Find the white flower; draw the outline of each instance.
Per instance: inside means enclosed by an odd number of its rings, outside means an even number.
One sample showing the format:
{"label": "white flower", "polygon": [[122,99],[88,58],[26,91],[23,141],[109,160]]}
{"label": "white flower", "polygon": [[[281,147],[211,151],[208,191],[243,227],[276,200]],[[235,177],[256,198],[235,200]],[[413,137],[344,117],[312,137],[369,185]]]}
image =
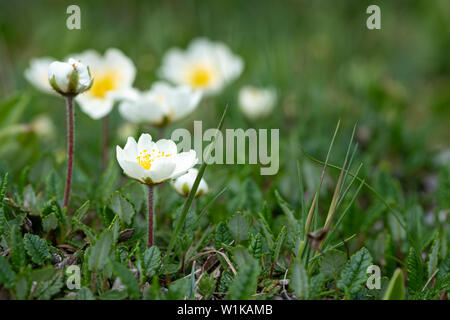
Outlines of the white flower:
{"label": "white flower", "polygon": [[[191,190],[196,179],[198,174],[198,170],[194,168],[189,169],[187,173],[178,177],[171,183],[173,187],[179,194],[183,196],[187,196]],[[195,197],[208,193],[208,186],[203,177],[200,181]]]}
{"label": "white flower", "polygon": [[209,95],[218,93],[225,85],[239,77],[242,72],[244,64],[241,58],[233,54],[229,48],[224,44],[219,42],[213,42],[204,38],[199,38],[192,41],[185,52],[175,47],[170,49],[163,58],[162,66],[159,72],[160,76],[176,84],[183,85],[187,85],[195,89],[203,90],[205,94]]}
{"label": "white flower", "polygon": [[201,92],[192,89],[186,86],[181,86],[175,87],[163,82],[158,82],[153,85],[149,91],[141,92],[135,89],[128,92],[128,96],[123,100],[119,106],[119,111],[124,118],[133,123],[149,123],[155,125],[165,125],[181,118],[193,111],[198,105],[201,98]]}
{"label": "white flower", "polygon": [[63,95],[70,95],[74,96],[87,90],[92,86],[93,82],[90,74],[89,67],[74,59],[70,58],[69,57],[68,62],[63,62],[55,61],[51,63],[48,69],[48,76],[50,84],[54,90]]}
{"label": "white flower", "polygon": [[241,111],[249,118],[254,119],[266,116],[270,114],[276,102],[277,98],[276,91],[272,88],[257,88],[250,86],[246,86],[240,89],[238,98]]}
{"label": "white flower", "polygon": [[25,70],[24,75],[28,82],[32,84],[36,88],[46,93],[50,93],[55,94],[55,92],[52,88],[49,82],[48,77],[48,72],[50,64],[56,60],[49,57],[43,57],[41,58],[35,58],[30,60],[30,66]]}
{"label": "white flower", "polygon": [[133,62],[118,49],[111,48],[107,50],[103,56],[93,50],[89,50],[73,56],[78,60],[89,65],[94,82],[92,88],[82,95],[79,95],[76,99],[82,110],[84,112],[94,119],[99,119],[105,116],[112,110],[114,102],[130,89],[135,78],[136,70]]}
{"label": "white flower", "polygon": [[187,152],[177,153],[177,149],[176,145],[172,140],[164,139],[154,142],[149,134],[142,134],[137,143],[133,137],[129,137],[124,148],[116,147],[116,154],[119,164],[126,175],[139,181],[146,184],[155,184],[163,182],[167,180],[176,178],[184,173],[194,166],[198,161],[194,149]]}

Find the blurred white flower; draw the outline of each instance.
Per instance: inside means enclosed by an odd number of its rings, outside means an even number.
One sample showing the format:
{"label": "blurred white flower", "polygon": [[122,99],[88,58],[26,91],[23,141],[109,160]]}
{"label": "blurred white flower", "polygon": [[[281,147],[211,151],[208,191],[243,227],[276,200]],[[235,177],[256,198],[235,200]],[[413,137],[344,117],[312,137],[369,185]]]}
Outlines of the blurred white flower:
{"label": "blurred white flower", "polygon": [[51,63],[48,69],[48,79],[53,89],[63,95],[69,95],[74,96],[87,90],[92,86],[93,82],[89,69],[89,67],[74,59],[70,58],[69,57],[68,62],[63,62],[55,61]]}
{"label": "blurred white flower", "polygon": [[277,95],[275,89],[271,88],[258,88],[250,86],[245,86],[240,89],[238,98],[241,111],[245,114],[248,118],[255,119],[269,115],[273,109],[277,99]]}
{"label": "blurred white flower", "polygon": [[242,72],[244,65],[243,60],[238,56],[232,53],[230,49],[225,44],[218,42],[213,42],[205,38],[199,38],[192,41],[185,52],[177,48],[170,49],[163,58],[162,66],[158,73],[161,77],[180,85],[187,85],[195,89],[203,90],[206,95],[216,94],[221,91],[225,85],[239,77]]}
{"label": "blurred white flower", "polygon": [[[189,169],[187,173],[176,178],[171,184],[176,191],[181,195],[186,197],[191,190],[196,179],[198,174],[198,170],[194,168]],[[208,186],[203,177],[200,181],[195,197],[198,197],[208,192]]]}
{"label": "blurred white flower", "polygon": [[198,161],[194,149],[187,152],[177,153],[177,149],[176,145],[172,140],[164,139],[154,142],[149,134],[142,134],[137,143],[133,137],[129,137],[124,148],[116,147],[116,154],[118,162],[126,175],[143,183],[150,185],[160,183],[170,179],[173,179],[183,174],[195,165]]}
{"label": "blurred white flower", "polygon": [[119,106],[119,111],[124,118],[133,123],[149,123],[155,125],[165,125],[181,118],[193,111],[198,105],[201,98],[201,92],[186,86],[179,86],[175,87],[163,82],[158,82],[152,85],[150,90],[144,92],[134,89],[129,91],[127,95]]}
{"label": "blurred white flower", "polygon": [[49,57],[43,57],[41,58],[34,58],[30,60],[30,66],[25,70],[24,75],[28,82],[34,86],[37,89],[46,93],[56,94],[52,88],[48,80],[48,72],[50,64],[56,60]]}
{"label": "blurred white flower", "polygon": [[93,50],[88,50],[80,54],[72,55],[76,59],[89,66],[94,82],[92,88],[82,95],[79,95],[76,99],[82,110],[84,112],[94,119],[99,119],[105,116],[112,110],[115,100],[120,98],[130,89],[135,78],[136,70],[133,62],[118,49],[112,48],[107,50],[103,56]]}

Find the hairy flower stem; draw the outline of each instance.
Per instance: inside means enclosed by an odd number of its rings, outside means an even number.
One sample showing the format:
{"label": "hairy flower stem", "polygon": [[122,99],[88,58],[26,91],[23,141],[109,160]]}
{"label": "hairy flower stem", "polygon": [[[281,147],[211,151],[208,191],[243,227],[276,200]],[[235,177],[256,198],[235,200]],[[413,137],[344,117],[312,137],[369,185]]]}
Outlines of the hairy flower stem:
{"label": "hairy flower stem", "polygon": [[68,207],[70,195],[72,175],[73,164],[74,150],[74,116],[73,97],[68,96],[70,97],[66,97],[67,115],[67,153],[68,157],[67,170],[63,207]]}
{"label": "hairy flower stem", "polygon": [[153,230],[154,211],[153,204],[153,185],[148,185],[149,190],[148,191],[148,242],[147,247],[150,248],[153,244],[154,239]]}

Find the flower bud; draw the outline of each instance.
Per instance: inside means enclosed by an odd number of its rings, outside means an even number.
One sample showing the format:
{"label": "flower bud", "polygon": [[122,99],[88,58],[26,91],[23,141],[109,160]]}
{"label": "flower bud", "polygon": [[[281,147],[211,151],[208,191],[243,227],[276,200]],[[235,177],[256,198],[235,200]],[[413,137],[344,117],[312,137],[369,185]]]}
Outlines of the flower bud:
{"label": "flower bud", "polygon": [[51,63],[49,67],[49,82],[53,89],[62,95],[67,96],[74,96],[87,90],[90,89],[93,83],[89,68],[80,62],[73,59],[69,59],[68,62],[62,62],[56,61]]}
{"label": "flower bud", "polygon": [[[194,168],[190,168],[186,174],[182,175],[175,179],[172,183],[173,188],[181,195],[187,197],[191,190],[196,179],[198,174],[198,170]],[[207,193],[209,190],[208,186],[203,177],[201,180],[195,196],[198,197],[202,195]]]}

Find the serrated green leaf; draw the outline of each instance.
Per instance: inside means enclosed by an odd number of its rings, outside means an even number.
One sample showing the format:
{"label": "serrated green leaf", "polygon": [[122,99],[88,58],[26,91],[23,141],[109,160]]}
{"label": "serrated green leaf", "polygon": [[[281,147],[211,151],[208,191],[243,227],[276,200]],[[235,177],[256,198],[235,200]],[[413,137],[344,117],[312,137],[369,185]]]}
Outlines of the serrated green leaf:
{"label": "serrated green leaf", "polygon": [[115,192],[112,197],[109,204],[113,212],[120,217],[122,224],[130,225],[135,214],[135,210],[132,204],[118,192]]}
{"label": "serrated green leaf", "polygon": [[42,265],[45,261],[50,259],[51,255],[49,249],[45,240],[40,238],[36,235],[31,234],[27,233],[24,237],[24,242],[25,248],[27,253],[35,264]]}
{"label": "serrated green leaf", "polygon": [[61,273],[56,273],[50,280],[44,281],[38,283],[37,288],[35,294],[36,297],[41,300],[48,300],[51,298],[60,291],[63,285],[63,277]]}
{"label": "serrated green leaf", "polygon": [[308,299],[309,295],[309,278],[303,264],[299,259],[291,266],[291,277],[290,288],[295,292],[296,296],[300,299]]}
{"label": "serrated green leaf", "polygon": [[0,283],[4,285],[6,288],[11,289],[14,284],[14,282],[16,275],[8,261],[7,262],[6,258],[1,255],[0,256]]}
{"label": "serrated green leaf", "polygon": [[44,231],[46,232],[56,229],[58,226],[58,220],[55,214],[56,213],[51,213],[43,218],[42,221],[42,226]]}
{"label": "serrated green leaf", "polygon": [[210,275],[204,275],[200,280],[198,284],[198,293],[203,296],[203,300],[209,300],[211,297],[215,289],[216,285],[216,281],[214,278],[214,274],[211,273]]}
{"label": "serrated green leaf", "polygon": [[96,242],[92,248],[90,253],[88,262],[90,271],[99,270],[103,268],[106,263],[111,251],[113,239],[112,231],[105,230]]}
{"label": "serrated green leaf", "polygon": [[215,248],[218,249],[222,248],[223,244],[228,245],[232,242],[233,238],[225,223],[222,221],[217,225],[215,235]]}
{"label": "serrated green leaf", "polygon": [[161,253],[158,247],[154,245],[151,247],[146,249],[143,254],[142,264],[142,268],[147,276],[151,278],[156,272],[160,266],[161,260]]}
{"label": "serrated green leaf", "polygon": [[228,294],[228,299],[237,300],[249,300],[256,290],[257,282],[260,271],[260,267],[256,261],[252,261],[252,262],[242,266],[239,270],[234,280],[231,284]]}
{"label": "serrated green leaf", "polygon": [[372,265],[372,258],[368,250],[364,247],[353,255],[344,267],[341,273],[341,278],[338,282],[339,289],[344,290],[348,290],[350,294],[355,294],[361,289],[363,284],[367,281],[368,276],[366,272],[368,266]]}
{"label": "serrated green leaf", "polygon": [[95,300],[95,298],[90,289],[86,287],[83,287],[78,291],[76,296],[77,300]]}
{"label": "serrated green leaf", "polygon": [[249,242],[248,251],[257,259],[259,259],[262,255],[262,236],[260,233],[256,233],[256,235],[254,235],[251,233],[249,233],[250,240]]}
{"label": "serrated green leaf", "polygon": [[280,207],[287,217],[290,223],[295,224],[299,222],[295,219],[295,213],[293,209],[291,207],[281,196],[277,190],[275,190],[275,196]]}
{"label": "serrated green leaf", "polygon": [[248,233],[250,225],[249,218],[240,213],[237,213],[229,220],[227,225],[229,230],[230,230],[232,236],[237,243],[244,241],[248,239]]}
{"label": "serrated green leaf", "polygon": [[76,211],[73,216],[73,218],[77,219],[78,221],[82,221],[85,217],[89,210],[90,202],[88,199],[86,202],[84,202],[82,206],[76,210]]}
{"label": "serrated green leaf", "polygon": [[405,298],[404,281],[403,274],[402,270],[399,268],[397,269],[396,269],[390,281],[387,289],[383,297],[383,300],[402,300]]}
{"label": "serrated green leaf", "polygon": [[341,251],[332,249],[332,250],[327,251],[321,263],[320,273],[324,275],[325,278],[330,279],[335,279],[339,276],[345,264],[347,259],[345,254]]}
{"label": "serrated green leaf", "polygon": [[424,279],[424,273],[422,264],[420,258],[417,253],[415,249],[411,247],[408,255],[407,262],[407,281],[408,291],[413,294],[419,292],[422,288],[424,284],[423,277]]}
{"label": "serrated green leaf", "polygon": [[11,262],[15,271],[19,271],[23,267],[25,266],[26,262],[26,255],[24,243],[21,232],[19,224],[14,224],[11,229],[10,244],[11,251],[10,256]]}
{"label": "serrated green leaf", "polygon": [[167,299],[170,300],[181,300],[187,297],[190,285],[190,279],[186,278],[177,280],[172,283],[171,284],[168,289]]}
{"label": "serrated green leaf", "polygon": [[130,270],[126,267],[118,262],[114,261],[111,261],[112,268],[114,273],[120,278],[121,282],[125,285],[127,289],[128,295],[134,299],[138,299],[140,295],[139,287],[138,283],[136,279]]}
{"label": "serrated green leaf", "polygon": [[272,252],[272,262],[276,262],[277,261],[283,244],[287,231],[287,230],[286,226],[283,226],[280,232],[277,237],[276,241],[275,242],[274,248]]}
{"label": "serrated green leaf", "polygon": [[428,275],[429,279],[435,271],[437,267],[438,263],[438,258],[440,245],[440,241],[439,234],[437,234],[433,243],[431,250],[430,254],[429,252],[427,267]]}

